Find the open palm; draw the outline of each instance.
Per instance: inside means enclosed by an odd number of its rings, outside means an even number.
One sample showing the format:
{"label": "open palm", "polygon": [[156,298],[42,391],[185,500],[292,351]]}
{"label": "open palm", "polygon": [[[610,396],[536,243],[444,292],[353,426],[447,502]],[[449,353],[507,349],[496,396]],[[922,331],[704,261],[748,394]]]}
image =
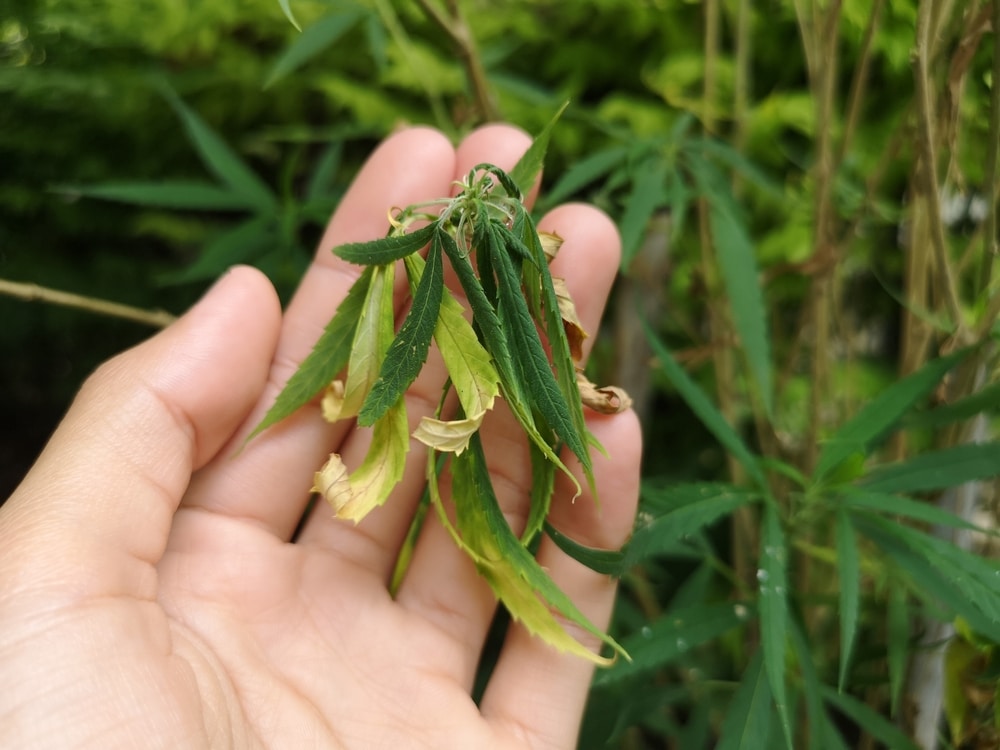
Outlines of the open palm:
{"label": "open palm", "polygon": [[[510,167],[527,146],[526,136],[508,127],[490,126],[471,134],[456,150],[434,130],[410,129],[391,137],[369,160],[333,218],[313,265],[283,317],[270,283],[252,269],[234,269],[176,325],[106,364],[88,382],[42,457],[0,513],[0,671],[7,686],[0,696],[1,747],[153,747],[408,748],[571,747],[575,742],[592,665],[556,652],[518,627],[511,628],[480,704],[469,695],[495,605],[493,594],[435,517],[427,517],[402,582],[392,596],[388,584],[425,484],[422,445],[412,443],[406,473],[390,501],[356,526],[336,520],[322,504],[304,519],[313,472],[333,450],[355,467],[368,450],[371,434],[347,422],[329,425],[309,406],[240,449],[244,439],[317,338],[359,271],[328,252],[335,244],[383,235],[387,209],[447,195],[453,181],[481,161]],[[634,416],[591,417],[589,427],[613,454],[594,463],[602,507],[563,491],[554,498],[552,523],[586,545],[620,546],[631,526],[637,496],[639,437]],[[566,278],[586,328],[595,330],[618,260],[618,236],[606,217],[583,205],[554,210],[541,224],[566,238],[554,272]],[[499,501],[514,528],[524,523],[531,469],[514,421],[499,410],[482,429]],[[600,625],[609,619],[615,583],[579,565],[544,540],[538,553],[540,562],[587,616]],[[406,397],[411,426],[435,408],[445,371],[435,352]]]}

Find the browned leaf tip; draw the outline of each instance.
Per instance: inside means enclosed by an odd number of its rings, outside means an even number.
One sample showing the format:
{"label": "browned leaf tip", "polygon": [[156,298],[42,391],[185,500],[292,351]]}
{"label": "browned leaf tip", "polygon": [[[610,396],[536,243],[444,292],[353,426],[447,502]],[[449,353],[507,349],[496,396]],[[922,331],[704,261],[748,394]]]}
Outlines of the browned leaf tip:
{"label": "browned leaf tip", "polygon": [[577,383],[583,404],[593,410],[603,414],[617,414],[627,410],[632,406],[632,400],[625,390],[616,386],[599,387],[589,381],[583,373],[577,371]]}

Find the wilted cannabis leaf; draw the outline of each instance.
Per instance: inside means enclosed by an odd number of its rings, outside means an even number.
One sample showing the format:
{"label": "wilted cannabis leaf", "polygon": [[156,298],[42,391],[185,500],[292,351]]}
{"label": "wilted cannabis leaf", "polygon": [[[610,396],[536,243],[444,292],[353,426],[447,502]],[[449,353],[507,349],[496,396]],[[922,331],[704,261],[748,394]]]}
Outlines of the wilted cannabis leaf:
{"label": "wilted cannabis leaf", "polygon": [[[357,522],[387,499],[402,476],[409,444],[404,395],[424,365],[433,338],[450,373],[441,398],[454,390],[459,406],[456,418],[424,417],[412,435],[429,448],[427,478],[432,503],[458,546],[467,553],[514,618],[555,647],[601,662],[606,661],[569,636],[552,610],[624,653],[618,644],[586,620],[535,561],[526,546],[543,529],[559,470],[577,483],[557,454],[564,445],[577,457],[592,488],[594,483],[589,448],[597,443],[584,424],[583,404],[606,413],[627,409],[630,401],[621,389],[596,387],[577,371],[585,335],[566,285],[549,274],[548,264],[562,244],[558,235],[539,233],[522,200],[522,189],[530,185],[540,169],[553,120],[509,174],[488,163],[471,169],[456,197],[408,207],[391,216],[389,235],[379,240],[338,246],[333,252],[347,261],[366,266],[316,346],[286,386],[254,434],[292,413],[322,390],[321,412],[329,421],[351,418],[374,429],[372,448],[361,465],[350,472],[335,453],[315,475],[313,489],[329,502],[337,516]],[[519,540],[506,523],[494,493],[478,431],[500,395],[524,431],[530,447],[533,479],[528,527]],[[411,290],[411,308],[397,333],[394,328],[393,280],[400,260]],[[445,259],[453,269],[471,308],[472,323],[444,283]],[[438,471],[449,470],[456,520],[450,521],[438,490]],[[548,342],[548,356],[539,329]]]}

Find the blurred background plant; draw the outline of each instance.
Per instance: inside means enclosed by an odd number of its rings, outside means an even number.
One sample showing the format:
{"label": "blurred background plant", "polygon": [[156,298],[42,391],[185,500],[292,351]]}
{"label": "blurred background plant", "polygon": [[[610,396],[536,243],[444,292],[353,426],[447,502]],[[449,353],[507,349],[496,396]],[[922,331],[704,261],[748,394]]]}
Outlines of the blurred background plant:
{"label": "blurred background plant", "polygon": [[[218,0],[209,4],[172,0],[4,0],[0,22],[0,278],[176,314],[233,262],[252,262],[266,271],[287,299],[341,193],[375,143],[401,123],[429,123],[455,138],[486,120],[503,118],[536,133],[565,98],[572,101],[550,144],[543,209],[563,200],[591,200],[618,220],[625,248],[619,282],[592,363],[594,381],[620,383],[632,392],[645,425],[643,508],[633,540],[619,556],[563,545],[592,564],[622,576],[623,591],[613,628],[635,659],[597,674],[580,745],[585,748],[934,748],[998,747],[1000,568],[996,562],[997,386],[997,153],[1000,146],[1000,3],[981,0],[643,0],[517,0],[498,6],[485,0]],[[1,297],[0,497],[19,480],[83,378],[96,363],[149,335],[137,322]]]}

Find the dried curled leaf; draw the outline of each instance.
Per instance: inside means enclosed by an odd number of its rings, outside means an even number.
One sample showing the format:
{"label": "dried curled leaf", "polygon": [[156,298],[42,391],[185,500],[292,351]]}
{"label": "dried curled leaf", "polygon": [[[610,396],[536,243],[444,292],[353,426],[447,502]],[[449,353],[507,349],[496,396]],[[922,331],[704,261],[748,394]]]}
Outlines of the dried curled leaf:
{"label": "dried curled leaf", "polygon": [[615,386],[598,387],[587,378],[583,373],[577,371],[577,382],[582,402],[591,409],[603,414],[617,414],[628,410],[632,405],[632,399],[622,388]]}
{"label": "dried curled leaf", "polygon": [[559,310],[568,342],[571,356],[574,362],[580,362],[583,358],[583,342],[588,336],[578,317],[575,306],[564,279],[553,276],[552,280],[558,302]]}
{"label": "dried curled leaf", "polygon": [[409,445],[408,427],[404,403],[401,398],[374,426],[372,446],[360,467],[354,473],[349,473],[339,454],[332,454],[322,468],[314,476],[314,485],[311,491],[317,492],[331,505],[337,517],[357,522],[363,519],[370,511],[384,503],[393,489],[402,477]]}
{"label": "dried curled leaf", "polygon": [[467,448],[472,435],[478,431],[482,423],[485,412],[481,412],[477,417],[458,420],[445,421],[424,416],[412,436],[425,445],[438,451],[452,453],[459,455]]}
{"label": "dried curled leaf", "polygon": [[558,233],[552,232],[539,231],[538,234],[542,249],[549,263],[554,260],[562,246],[564,239]]}
{"label": "dried curled leaf", "polygon": [[345,390],[345,382],[339,379],[332,382],[324,392],[321,402],[321,412],[323,417],[327,422],[334,423],[342,418]]}

